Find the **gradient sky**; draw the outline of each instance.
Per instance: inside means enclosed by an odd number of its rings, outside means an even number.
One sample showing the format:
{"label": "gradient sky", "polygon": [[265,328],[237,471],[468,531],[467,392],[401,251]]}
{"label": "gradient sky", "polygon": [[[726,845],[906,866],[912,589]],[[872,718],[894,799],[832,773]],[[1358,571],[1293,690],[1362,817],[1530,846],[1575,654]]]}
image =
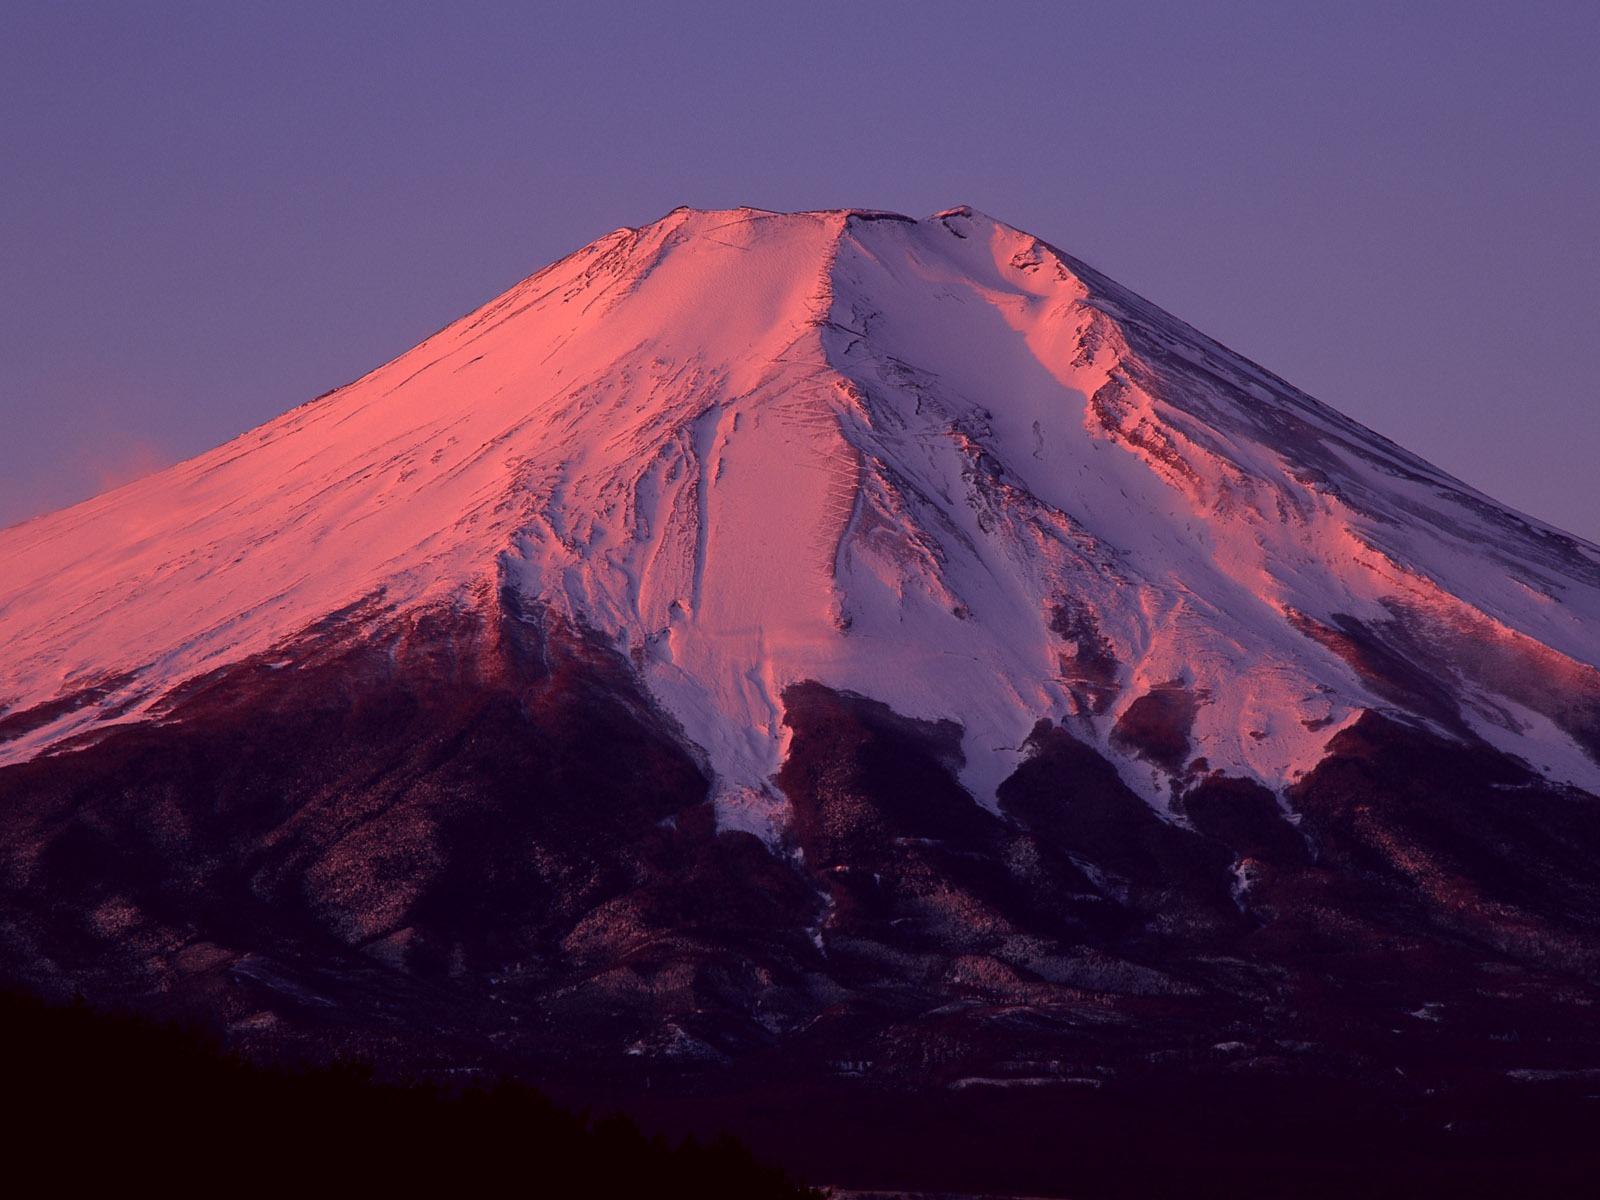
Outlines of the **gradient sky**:
{"label": "gradient sky", "polygon": [[377,366],[546,263],[621,225],[642,225],[674,207],[887,208],[919,216],[965,202],[1059,245],[1289,380],[1510,505],[1600,542],[1600,4],[967,3],[647,4],[130,4],[0,0],[0,525],[46,511],[200,451]]}

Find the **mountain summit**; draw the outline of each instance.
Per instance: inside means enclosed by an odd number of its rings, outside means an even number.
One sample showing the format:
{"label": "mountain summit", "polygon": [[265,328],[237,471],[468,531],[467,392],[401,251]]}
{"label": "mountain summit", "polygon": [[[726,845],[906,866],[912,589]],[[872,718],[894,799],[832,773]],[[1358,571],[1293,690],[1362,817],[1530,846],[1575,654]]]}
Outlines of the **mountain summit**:
{"label": "mountain summit", "polygon": [[[1090,1089],[1176,1099],[1197,1079],[1277,1079],[1275,1096],[1357,1081],[1397,1111],[1467,1119],[1439,1098],[1600,1071],[1600,797],[1600,548],[1508,511],[1032,236],[962,207],[919,221],[881,212],[689,211],[606,235],[368,375],[198,458],[0,536],[0,976],[32,988],[205,1016],[247,1049],[357,1049],[421,1067],[496,1067],[611,1081],[688,1080],[695,1095],[801,1096],[797,1127],[820,1131],[877,1086],[944,1098],[1023,1086],[1041,1114]],[[819,1156],[848,1174],[845,1142],[819,1135]]]}
{"label": "mountain summit", "polygon": [[16,762],[160,713],[175,689],[204,673],[275,649],[331,615],[358,607],[367,626],[436,605],[477,610],[506,590],[630,654],[647,691],[674,719],[716,780],[719,820],[775,837],[788,817],[773,778],[785,758],[784,688],[807,679],[875,698],[907,716],[961,725],[962,783],[989,808],[1039,720],[1062,723],[1109,755],[1128,784],[1159,808],[1193,771],[1225,771],[1281,790],[1320,760],[1329,741],[1366,711],[1393,712],[1452,737],[1481,737],[1561,781],[1600,789],[1600,550],[1509,512],[1278,380],[1039,240],[965,208],[920,221],[862,211],[794,214],[677,211],[640,230],[620,230],[550,267],[371,374],[189,463],[0,536],[9,579],[0,607],[7,666],[0,693],[14,735],[0,762]]}

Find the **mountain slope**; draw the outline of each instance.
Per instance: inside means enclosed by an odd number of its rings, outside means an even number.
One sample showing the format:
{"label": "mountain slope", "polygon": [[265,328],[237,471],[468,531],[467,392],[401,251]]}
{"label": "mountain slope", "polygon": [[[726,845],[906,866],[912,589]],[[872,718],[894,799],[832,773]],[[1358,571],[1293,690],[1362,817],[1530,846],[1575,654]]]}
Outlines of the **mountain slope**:
{"label": "mountain slope", "polygon": [[[908,715],[962,725],[965,784],[983,804],[1017,765],[1034,720],[1067,720],[1120,763],[1127,782],[1158,804],[1193,760],[1280,788],[1317,761],[1329,739],[1367,709],[1397,710],[1449,734],[1482,736],[1564,781],[1599,787],[1600,551],[1508,512],[1261,371],[1036,239],[962,209],[922,222],[867,213],[784,214],[677,212],[639,231],[620,231],[539,274],[371,375],[196,460],[2,536],[13,582],[0,607],[8,653],[5,761],[20,761],[79,732],[156,715],[173,686],[260,652],[355,604],[388,615],[436,603],[479,607],[504,584],[632,652],[651,691],[708,757],[726,822],[774,835],[785,808],[769,782],[784,758],[781,691],[806,678],[875,696]],[[1182,715],[1187,750],[1144,754],[1129,729],[1163,705]]]}
{"label": "mountain slope", "polygon": [[[1580,1087],[1600,1065],[1600,765],[1600,550],[1501,508],[1029,235],[961,208],[918,222],[884,213],[679,212],[579,250],[375,372],[198,459],[0,536],[0,978],[39,989],[204,1016],[252,1051],[356,1049],[408,1068],[516,1068],[593,1091],[676,1096],[814,1136],[819,1162],[863,1162],[827,1132],[887,1087],[952,1117],[982,1111],[993,1088],[1024,1089],[1044,1114],[1078,1112],[1091,1092],[1182,1107],[1221,1079],[1255,1087],[1262,1112],[1337,1091],[1438,1135],[1508,1088]],[[957,1151],[908,1139],[892,1187],[917,1175]]]}

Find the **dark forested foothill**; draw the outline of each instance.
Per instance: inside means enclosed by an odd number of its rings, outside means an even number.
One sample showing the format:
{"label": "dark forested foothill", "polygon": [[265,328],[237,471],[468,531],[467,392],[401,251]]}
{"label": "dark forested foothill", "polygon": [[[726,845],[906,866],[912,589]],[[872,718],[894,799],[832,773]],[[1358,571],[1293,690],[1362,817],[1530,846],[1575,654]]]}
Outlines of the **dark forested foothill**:
{"label": "dark forested foothill", "polygon": [[68,1192],[99,1186],[162,1186],[184,1194],[205,1185],[248,1196],[287,1186],[358,1187],[369,1193],[403,1187],[411,1194],[433,1187],[470,1195],[505,1186],[524,1196],[577,1196],[631,1200],[657,1197],[740,1200],[820,1200],[822,1195],[756,1159],[740,1142],[726,1135],[709,1142],[646,1137],[630,1118],[616,1113],[598,1118],[563,1108],[535,1089],[506,1079],[462,1089],[431,1082],[380,1083],[370,1065],[349,1059],[316,1066],[266,1067],[227,1053],[203,1029],[96,1011],[82,1001],[56,1006],[18,992],[0,992],[0,1054],[6,1091],[6,1138],[14,1165],[26,1159]]}

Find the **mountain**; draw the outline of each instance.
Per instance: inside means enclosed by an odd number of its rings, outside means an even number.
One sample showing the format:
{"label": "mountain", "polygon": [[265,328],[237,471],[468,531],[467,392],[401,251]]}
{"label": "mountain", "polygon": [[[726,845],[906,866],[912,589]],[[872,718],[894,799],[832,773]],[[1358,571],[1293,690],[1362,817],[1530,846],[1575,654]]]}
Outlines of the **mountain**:
{"label": "mountain", "polygon": [[882,212],[685,211],[599,239],[368,375],[192,461],[0,535],[0,975],[16,984],[215,1020],[245,1049],[358,1049],[423,1068],[504,1067],[627,1090],[646,1075],[704,1095],[839,1096],[887,1086],[921,1098],[1025,1093],[1040,1112],[1092,1091],[1164,1094],[1172,1080],[1292,1079],[1304,1093],[1361,1080],[1443,1128],[1462,1116],[1436,1097],[1571,1086],[1600,1070],[1600,868],[1600,548],[1507,510],[1035,238],[963,207],[919,221]]}

